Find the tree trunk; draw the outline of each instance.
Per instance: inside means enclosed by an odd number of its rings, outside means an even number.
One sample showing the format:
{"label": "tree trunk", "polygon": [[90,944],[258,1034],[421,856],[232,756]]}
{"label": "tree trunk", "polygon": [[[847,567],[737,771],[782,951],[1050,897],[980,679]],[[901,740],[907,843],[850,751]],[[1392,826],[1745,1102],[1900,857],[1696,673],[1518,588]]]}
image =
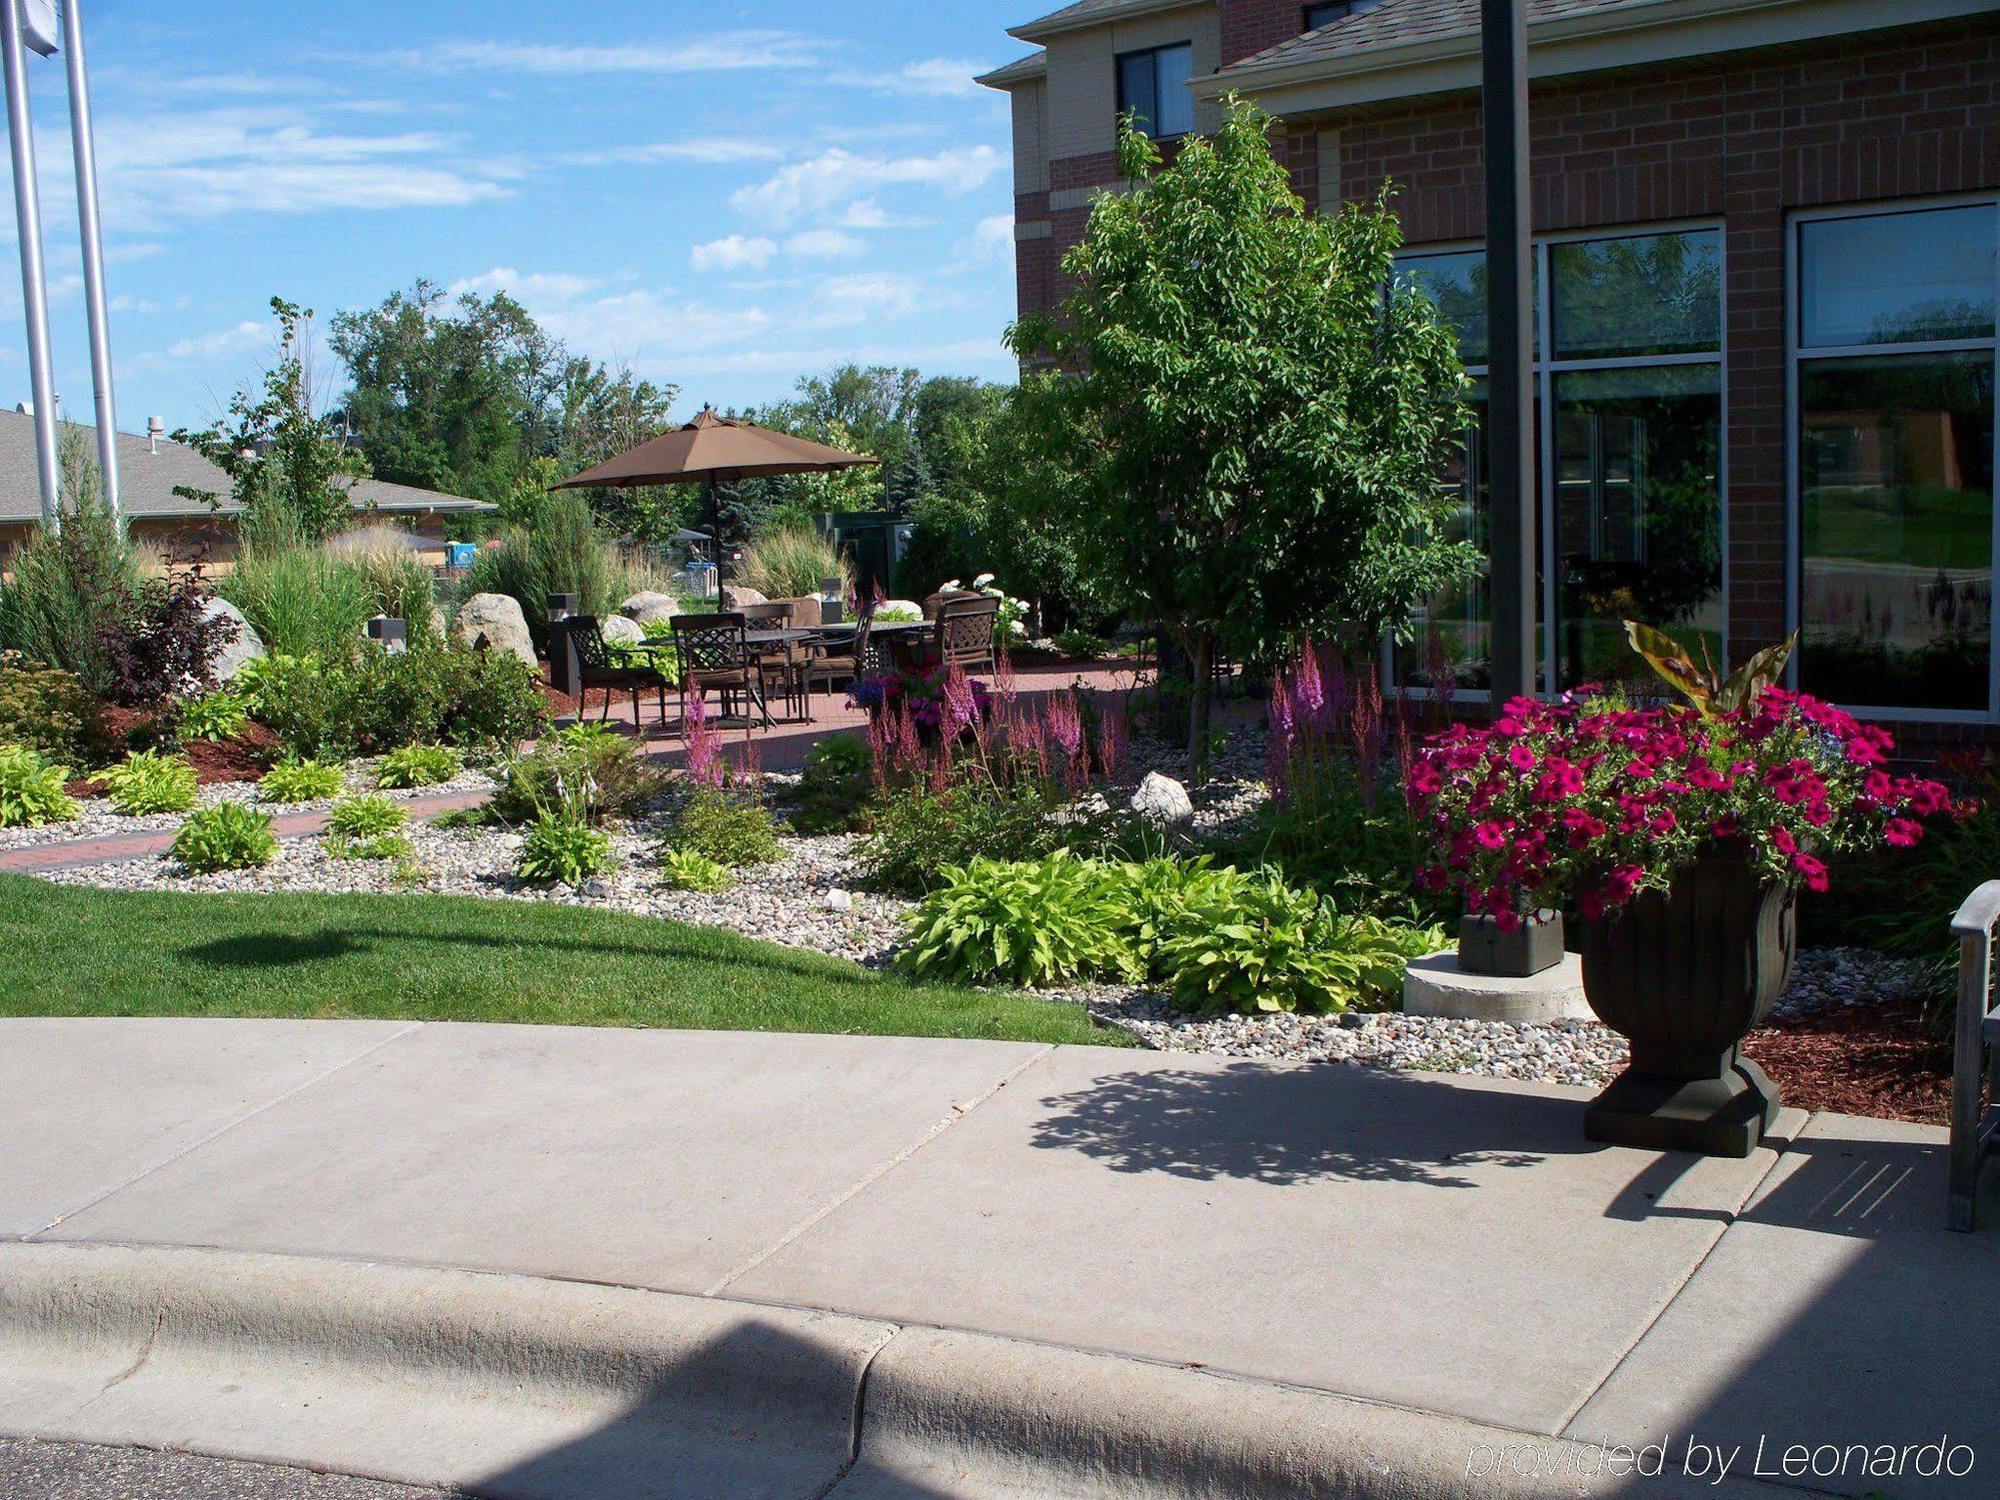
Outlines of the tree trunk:
{"label": "tree trunk", "polygon": [[1191,785],[1202,786],[1208,778],[1209,740],[1215,643],[1212,635],[1206,632],[1193,634],[1188,652],[1191,676],[1188,753]]}

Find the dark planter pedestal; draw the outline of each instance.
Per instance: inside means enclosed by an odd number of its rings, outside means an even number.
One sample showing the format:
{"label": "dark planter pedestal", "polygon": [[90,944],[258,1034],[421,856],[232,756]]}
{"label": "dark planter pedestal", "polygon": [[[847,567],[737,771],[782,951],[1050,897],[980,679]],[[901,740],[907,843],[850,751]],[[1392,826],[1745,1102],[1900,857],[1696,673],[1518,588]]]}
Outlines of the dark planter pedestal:
{"label": "dark planter pedestal", "polygon": [[1560,965],[1565,955],[1564,923],[1560,912],[1548,912],[1545,920],[1529,920],[1511,934],[1502,932],[1493,916],[1463,915],[1459,927],[1459,962],[1466,972],[1500,977],[1529,978]]}
{"label": "dark planter pedestal", "polygon": [[1796,947],[1794,898],[1790,888],[1764,884],[1741,859],[1715,858],[1701,861],[1676,880],[1670,894],[1647,891],[1611,920],[1582,923],[1581,942],[1585,996],[1602,1021],[1631,1040],[1632,1063],[1586,1110],[1585,1135],[1592,1140],[1659,1150],[1687,1150],[1716,1156],[1747,1157],[1775,1122],[1780,1103],[1778,1091],[1758,1065],[1741,1054],[1741,1041],[1766,1015],[1789,978]]}

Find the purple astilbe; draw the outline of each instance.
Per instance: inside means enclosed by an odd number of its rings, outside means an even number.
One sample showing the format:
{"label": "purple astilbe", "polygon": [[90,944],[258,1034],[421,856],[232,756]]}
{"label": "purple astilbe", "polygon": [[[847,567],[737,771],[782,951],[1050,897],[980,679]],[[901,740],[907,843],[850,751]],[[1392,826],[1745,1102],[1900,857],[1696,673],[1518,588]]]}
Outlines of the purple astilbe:
{"label": "purple astilbe", "polygon": [[1040,716],[1032,711],[1023,714],[1010,725],[1008,742],[1015,759],[1024,769],[1031,765],[1037,779],[1046,780],[1048,773],[1048,750],[1045,726]]}
{"label": "purple astilbe", "polygon": [[1011,709],[1018,695],[1019,690],[1017,674],[1010,657],[1004,650],[996,655],[993,688],[995,695],[1001,703]]}
{"label": "purple astilbe", "polygon": [[1381,692],[1375,671],[1371,666],[1361,677],[1354,690],[1351,714],[1352,735],[1361,770],[1360,789],[1364,805],[1373,808],[1381,757],[1383,721]]}
{"label": "purple astilbe", "polygon": [[1291,670],[1291,704],[1295,726],[1304,729],[1315,729],[1323,725],[1328,705],[1326,687],[1315,651],[1308,645],[1302,652]]}
{"label": "purple astilbe", "polygon": [[1436,722],[1440,727],[1449,723],[1456,690],[1456,671],[1442,636],[1433,623],[1427,629],[1424,657],[1424,670],[1428,679],[1429,697]]}
{"label": "purple astilbe", "polygon": [[972,684],[958,663],[952,662],[944,677],[941,698],[940,731],[945,744],[955,743],[964,732],[980,721],[980,706]]}
{"label": "purple astilbe", "polygon": [[684,732],[687,749],[686,769],[689,779],[696,784],[719,788],[723,785],[724,775],[718,736],[708,727],[705,699],[698,694],[689,700],[686,708]]}
{"label": "purple astilbe", "polygon": [[[1332,665],[1326,675],[1328,679],[1326,718],[1317,722],[1316,726],[1330,733],[1337,732],[1340,725],[1350,718],[1354,703],[1355,689],[1342,658],[1329,650]],[[1312,659],[1316,653],[1308,648],[1307,659]]]}
{"label": "purple astilbe", "polygon": [[1104,705],[1100,714],[1097,756],[1099,768],[1105,776],[1115,778],[1123,765],[1129,741],[1129,730],[1123,698],[1115,698]]}

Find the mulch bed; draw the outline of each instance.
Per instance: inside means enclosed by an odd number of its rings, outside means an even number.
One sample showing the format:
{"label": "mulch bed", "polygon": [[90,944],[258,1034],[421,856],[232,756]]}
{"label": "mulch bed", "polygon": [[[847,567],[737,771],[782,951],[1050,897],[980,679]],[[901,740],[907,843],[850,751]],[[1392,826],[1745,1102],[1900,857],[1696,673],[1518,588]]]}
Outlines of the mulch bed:
{"label": "mulch bed", "polygon": [[[252,721],[243,734],[226,741],[191,740],[179,750],[194,765],[200,785],[254,783],[283,754],[282,744],[266,726]],[[126,745],[135,731],[143,731],[152,723],[152,713],[107,705],[101,709],[102,730],[113,745]],[[71,796],[101,796],[105,792],[100,783],[85,777],[70,784],[68,790]]]}
{"label": "mulch bed", "polygon": [[1936,1125],[1948,1123],[1952,1062],[1950,1046],[1932,1033],[1921,1014],[1906,1005],[1856,1006],[1804,1015],[1758,1031],[1747,1040],[1744,1050],[1767,1070],[1789,1106]]}

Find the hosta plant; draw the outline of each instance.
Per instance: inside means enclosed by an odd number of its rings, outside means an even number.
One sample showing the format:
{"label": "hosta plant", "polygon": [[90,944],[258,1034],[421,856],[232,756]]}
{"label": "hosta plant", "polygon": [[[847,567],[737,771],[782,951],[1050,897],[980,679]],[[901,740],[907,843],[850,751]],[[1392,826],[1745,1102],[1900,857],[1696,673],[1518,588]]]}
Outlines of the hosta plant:
{"label": "hosta plant", "polygon": [[190,811],[196,806],[199,782],[194,765],[183,757],[150,751],[131,754],[125,761],[104,771],[99,777],[116,812],[133,816]]}
{"label": "hosta plant", "polygon": [[545,812],[527,830],[516,866],[518,878],[531,883],[579,886],[614,867],[610,837],[582,822]]}
{"label": "hosta plant", "polygon": [[454,747],[442,745],[412,745],[395,750],[383,756],[376,769],[376,786],[386,789],[412,789],[441,784],[459,775],[464,770],[464,755]]}
{"label": "hosta plant", "polygon": [[363,840],[399,833],[408,823],[408,811],[388,798],[374,795],[358,795],[345,798],[335,804],[328,814],[327,832],[334,837],[346,840]]}
{"label": "hosta plant", "polygon": [[692,849],[666,848],[660,854],[660,867],[664,882],[669,888],[712,894],[727,890],[734,882],[734,875],[728,867]]}
{"label": "hosta plant", "polygon": [[1435,860],[1419,874],[1428,889],[1459,892],[1469,912],[1489,914],[1508,931],[1537,909],[1574,906],[1587,921],[1618,911],[1644,889],[1667,891],[1677,875],[1708,854],[1739,856],[1768,881],[1823,891],[1830,857],[1881,847],[1909,847],[1922,839],[1924,818],[1950,811],[1953,799],[1941,783],[1892,771],[1889,733],[1811,697],[1768,686],[1741,707],[1680,705],[1636,710],[1618,698],[1574,694],[1555,704],[1516,698],[1488,728],[1456,726],[1431,740],[1409,769],[1408,792],[1413,809],[1435,842]]}
{"label": "hosta plant", "polygon": [[350,839],[330,834],[326,841],[326,851],[330,858],[342,861],[394,861],[400,864],[413,862],[415,849],[408,837],[395,833],[385,833],[371,837]]}
{"label": "hosta plant", "polygon": [[190,871],[201,873],[261,867],[277,858],[278,844],[270,816],[241,802],[224,802],[192,813],[181,827],[172,846],[172,854]]}
{"label": "hosta plant", "polygon": [[730,868],[773,863],[783,857],[774,819],[754,789],[700,785],[692,788],[670,822],[669,843],[674,847],[692,850]]}
{"label": "hosta plant", "polygon": [[219,742],[241,735],[247,727],[250,715],[245,699],[225,689],[186,701],[178,710],[177,727],[183,738]]}
{"label": "hosta plant", "polygon": [[271,803],[292,804],[321,800],[339,795],[345,786],[344,772],[340,766],[311,759],[290,758],[275,765],[259,780],[258,789],[261,799]]}
{"label": "hosta plant", "polygon": [[1366,915],[1342,915],[1318,892],[1292,888],[1272,871],[1239,883],[1216,884],[1186,901],[1174,929],[1159,945],[1153,966],[1170,980],[1179,1005],[1197,1011],[1337,1013],[1360,1008],[1381,1008],[1396,994],[1409,959],[1438,950],[1446,940],[1438,929],[1397,926]]}
{"label": "hosta plant", "polygon": [[0,743],[0,827],[34,827],[67,821],[80,815],[80,805],[65,792],[68,769],[52,763],[25,745]]}
{"label": "hosta plant", "polygon": [[1145,966],[1127,938],[1123,880],[1114,867],[1060,853],[1033,862],[1004,862],[982,858],[943,871],[943,883],[928,896],[910,919],[909,936],[897,962],[910,973],[925,977],[970,981],[999,979],[1030,988],[1112,975],[1138,980]]}

